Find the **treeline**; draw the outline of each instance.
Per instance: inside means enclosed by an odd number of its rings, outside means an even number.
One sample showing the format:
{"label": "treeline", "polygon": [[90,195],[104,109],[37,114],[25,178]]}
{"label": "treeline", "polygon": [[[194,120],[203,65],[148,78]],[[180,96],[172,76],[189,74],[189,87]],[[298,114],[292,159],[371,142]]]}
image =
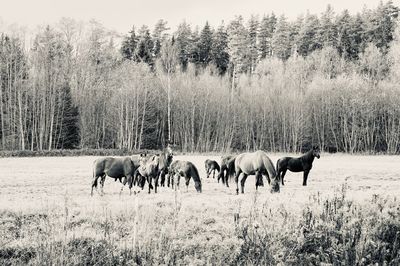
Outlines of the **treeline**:
{"label": "treeline", "polygon": [[145,25],[136,32],[135,28],[123,39],[121,45],[116,45],[117,35],[94,21],[84,24],[68,19],[42,29],[37,33],[30,48],[25,49],[26,40],[16,34],[2,34],[0,40],[0,145],[3,150],[44,150],[77,148],[158,149],[169,139],[184,151],[217,151],[262,149],[270,151],[300,151],[312,144],[319,144],[322,150],[352,152],[378,152],[399,153],[400,145],[400,43],[396,22],[399,10],[390,0],[372,10],[366,8],[359,14],[351,15],[346,11],[336,15],[330,6],[321,16],[308,14],[290,22],[283,16],[277,17],[273,14],[260,18],[253,16],[246,23],[241,16],[215,30],[207,23],[201,30],[183,22],[172,34],[165,21],[160,20],[152,31]]}

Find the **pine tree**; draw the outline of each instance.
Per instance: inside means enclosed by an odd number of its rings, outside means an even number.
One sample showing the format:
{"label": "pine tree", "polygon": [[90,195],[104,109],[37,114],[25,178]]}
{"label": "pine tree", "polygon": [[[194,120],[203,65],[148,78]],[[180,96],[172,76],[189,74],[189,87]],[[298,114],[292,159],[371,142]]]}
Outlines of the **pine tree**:
{"label": "pine tree", "polygon": [[332,5],[328,5],[326,10],[322,15],[320,20],[321,26],[320,24],[319,36],[321,44],[325,47],[326,46],[336,47],[337,43],[337,33],[336,26],[334,22],[334,12],[331,6]]}
{"label": "pine tree", "polygon": [[266,16],[265,15],[261,21],[258,36],[258,56],[259,60],[261,60],[267,57],[272,55],[272,38],[276,28],[277,19],[273,12],[271,15]]}
{"label": "pine tree", "polygon": [[272,40],[272,47],[273,55],[279,58],[284,60],[288,59],[291,53],[290,34],[290,30],[289,25],[285,16],[283,14],[278,20],[275,32],[274,33]]}
{"label": "pine tree", "polygon": [[228,67],[229,61],[229,55],[227,51],[228,45],[228,34],[223,24],[221,24],[218,28],[216,32],[213,37],[213,44],[211,52],[212,56],[212,60],[215,65],[219,71],[220,74],[224,74],[226,71]]}
{"label": "pine tree", "polygon": [[69,84],[66,84],[63,89],[63,91],[60,99],[61,99],[62,103],[60,103],[63,107],[62,115],[63,113],[62,119],[60,125],[60,133],[61,141],[58,141],[58,149],[73,149],[78,148],[80,143],[79,116],[79,111],[77,106],[73,102],[71,94],[71,90]]}
{"label": "pine tree", "polygon": [[351,45],[352,43],[350,32],[351,32],[351,27],[352,19],[347,9],[341,13],[341,15],[337,17],[337,21],[336,22],[338,35],[337,42],[337,47],[339,54],[345,58],[352,58],[353,56],[351,51],[352,51]]}
{"label": "pine tree", "polygon": [[171,28],[167,27],[167,21],[160,19],[156,24],[152,34],[153,42],[153,47],[152,52],[154,57],[159,57],[160,52],[162,43],[165,41],[168,36],[165,32],[169,30]]}
{"label": "pine tree", "polygon": [[198,26],[196,26],[196,28],[191,32],[189,46],[188,44],[189,58],[189,62],[193,63],[197,66],[200,62],[200,53],[198,44],[200,39],[199,30]]}
{"label": "pine tree", "polygon": [[305,56],[306,56],[315,50],[321,48],[321,46],[318,34],[319,22],[318,17],[314,15],[307,14],[305,18],[297,38],[296,45],[297,43],[297,51],[300,55]]}
{"label": "pine tree", "polygon": [[373,36],[373,40],[377,47],[381,49],[385,53],[389,47],[389,43],[393,40],[393,34],[395,26],[395,20],[398,16],[399,12],[399,8],[393,5],[393,1],[389,1],[384,4],[381,2],[377,9],[375,11],[372,18],[372,22],[374,26]]}
{"label": "pine tree", "polygon": [[136,60],[136,49],[138,41],[138,39],[135,33],[135,29],[133,25],[131,32],[130,30],[128,37],[127,35],[122,42],[120,51],[124,59],[135,60]]}
{"label": "pine tree", "polygon": [[232,64],[232,72],[231,95],[231,99],[233,96],[233,92],[235,91],[238,75],[239,74],[245,72],[248,68],[248,62],[246,57],[248,53],[247,51],[248,47],[248,32],[243,24],[243,19],[241,16],[237,16],[229,25],[228,28],[228,51],[230,59],[230,63]]}
{"label": "pine tree", "polygon": [[257,64],[258,60],[257,41],[259,26],[259,22],[257,17],[253,15],[249,18],[248,25],[248,43],[249,45],[247,50],[248,54],[249,65],[249,69],[251,73],[253,72]]}
{"label": "pine tree", "polygon": [[211,28],[208,23],[207,21],[206,23],[200,34],[199,40],[198,43],[199,63],[203,66],[207,66],[212,59],[212,54],[211,54],[213,42],[213,34]]}
{"label": "pine tree", "polygon": [[349,32],[348,31],[349,37],[350,45],[347,53],[349,58],[349,59],[353,59],[356,60],[359,58],[359,54],[363,52],[365,50],[366,44],[364,41],[363,21],[359,13],[358,15],[357,13],[356,17],[351,20]]}
{"label": "pine tree", "polygon": [[143,25],[138,34],[138,41],[136,53],[138,60],[138,61],[147,63],[151,66],[153,66],[154,62],[154,57],[152,51],[153,47],[153,43],[152,39],[150,35],[150,32],[147,26]]}
{"label": "pine tree", "polygon": [[175,39],[175,44],[178,51],[178,55],[180,63],[183,69],[186,69],[186,67],[188,63],[190,58],[191,36],[192,35],[190,25],[185,22],[184,22],[180,24],[179,23],[177,32],[175,34],[176,38]]}

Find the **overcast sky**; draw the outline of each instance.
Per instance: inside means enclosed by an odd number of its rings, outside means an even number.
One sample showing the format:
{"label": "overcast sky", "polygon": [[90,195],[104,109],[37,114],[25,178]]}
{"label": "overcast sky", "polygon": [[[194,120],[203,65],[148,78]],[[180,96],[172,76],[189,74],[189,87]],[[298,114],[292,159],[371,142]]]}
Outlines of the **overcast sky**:
{"label": "overcast sky", "polygon": [[[96,19],[109,29],[113,29],[121,33],[127,33],[133,25],[139,26],[146,23],[152,29],[157,20],[162,19],[167,20],[170,27],[175,30],[177,25],[184,20],[190,24],[202,26],[208,20],[213,27],[219,25],[222,20],[229,21],[236,15],[242,14],[246,19],[252,14],[261,15],[273,12],[278,15],[284,14],[292,20],[308,10],[312,13],[322,13],[326,8],[327,4],[331,4],[337,13],[347,8],[352,14],[361,11],[364,5],[370,8],[374,8],[379,4],[379,0],[291,0],[268,1],[264,0],[198,0],[194,1],[184,0],[110,0],[106,1],[102,0],[0,0],[0,18],[7,24],[15,23],[31,27],[47,24],[52,24],[56,22],[62,17],[69,17],[79,20],[88,21],[92,19]],[[400,0],[393,0],[395,5],[400,6]]]}

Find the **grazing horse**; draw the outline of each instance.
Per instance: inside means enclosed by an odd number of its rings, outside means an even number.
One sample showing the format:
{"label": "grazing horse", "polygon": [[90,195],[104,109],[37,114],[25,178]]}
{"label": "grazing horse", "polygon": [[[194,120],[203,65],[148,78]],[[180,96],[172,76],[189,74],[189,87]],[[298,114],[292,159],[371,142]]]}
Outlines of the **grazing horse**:
{"label": "grazing horse", "polygon": [[176,185],[179,189],[180,177],[182,176],[184,177],[186,182],[185,182],[187,190],[188,192],[188,187],[191,176],[192,177],[194,181],[194,185],[197,192],[201,193],[202,191],[202,186],[200,177],[197,169],[193,163],[186,161],[176,160],[170,165],[169,172],[173,179],[173,186],[175,182],[175,176],[177,180]]}
{"label": "grazing horse", "polygon": [[248,175],[255,175],[256,179],[256,189],[258,189],[258,186],[263,186],[263,174],[267,177],[268,182],[271,186],[271,192],[279,192],[279,177],[276,172],[275,168],[272,162],[265,152],[260,150],[255,152],[249,153],[243,153],[237,156],[235,160],[235,169],[236,173],[235,177],[236,187],[236,193],[239,194],[239,188],[238,183],[240,174],[244,174],[241,180],[241,193],[244,193],[244,185]]}
{"label": "grazing horse", "polygon": [[222,183],[229,187],[228,180],[228,178],[230,178],[234,177],[235,173],[235,156],[227,155],[229,156],[222,156],[220,171],[218,175],[218,183],[220,179],[222,179]]}
{"label": "grazing horse", "polygon": [[91,192],[92,197],[93,195],[93,188],[97,188],[97,184],[99,177],[102,193],[106,176],[108,176],[115,179],[115,181],[119,180],[123,185],[120,192],[121,193],[126,183],[128,182],[131,195],[131,189],[133,184],[135,173],[139,165],[139,158],[134,156],[129,157],[123,157],[119,158],[109,157],[100,158],[94,161],[93,168],[93,178]]}
{"label": "grazing horse", "polygon": [[[209,174],[210,175],[212,171],[213,173],[213,178],[215,178],[215,171],[219,171],[217,172],[220,173],[220,167],[218,163],[216,161],[207,159],[205,162],[205,169],[207,174],[207,178],[209,178]],[[219,183],[219,178],[218,181]]]}
{"label": "grazing horse", "polygon": [[303,172],[303,186],[307,186],[307,181],[308,175],[312,167],[313,162],[315,157],[320,158],[320,150],[318,146],[313,146],[313,148],[309,151],[300,157],[296,158],[290,157],[286,157],[280,158],[277,162],[277,172],[281,179],[282,185],[284,185],[284,177],[287,170],[294,172]]}
{"label": "grazing horse", "polygon": [[149,188],[148,193],[150,193],[150,191],[153,187],[152,182],[153,178],[155,182],[155,193],[157,193],[158,181],[159,177],[164,178],[172,161],[172,151],[168,146],[161,155],[154,155],[149,158],[143,157],[140,158],[140,165],[138,169],[138,173],[148,181]]}

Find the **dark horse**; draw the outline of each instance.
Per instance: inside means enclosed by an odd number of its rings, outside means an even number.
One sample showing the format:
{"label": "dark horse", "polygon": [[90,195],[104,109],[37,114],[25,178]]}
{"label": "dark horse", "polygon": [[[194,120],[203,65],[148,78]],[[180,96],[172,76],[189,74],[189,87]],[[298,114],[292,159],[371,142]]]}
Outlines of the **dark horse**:
{"label": "dark horse", "polygon": [[127,182],[129,184],[130,194],[132,186],[135,182],[134,178],[136,178],[136,171],[139,166],[139,156],[132,156],[130,157],[123,157],[119,158],[109,157],[100,158],[94,161],[93,168],[93,179],[92,184],[91,195],[93,195],[93,188],[97,188],[98,183],[98,179],[101,178],[100,182],[102,193],[106,176],[108,176],[115,179],[115,181],[119,180],[123,185],[120,194]]}
{"label": "dark horse", "polygon": [[220,173],[220,167],[218,163],[216,161],[207,159],[205,162],[205,168],[207,175],[207,177],[208,179],[212,171],[213,175],[213,178],[215,178],[215,171],[219,171],[217,172]]}
{"label": "dark horse", "polygon": [[150,193],[150,190],[153,188],[152,183],[153,178],[155,182],[155,193],[157,193],[158,181],[160,176],[165,179],[165,174],[169,170],[167,170],[171,163],[173,157],[171,148],[167,147],[162,153],[161,155],[154,155],[149,158],[143,157],[140,158],[140,165],[138,169],[139,175],[147,179],[149,188],[148,193]]}
{"label": "dark horse", "polygon": [[229,187],[228,180],[228,178],[231,178],[235,176],[235,156],[227,155],[229,156],[222,156],[221,160],[221,164],[220,171],[218,175],[218,183],[220,179],[222,179],[222,183]]}
{"label": "dark horse", "polygon": [[241,193],[244,193],[244,185],[248,175],[255,175],[256,179],[256,189],[258,189],[258,186],[263,186],[263,174],[267,177],[268,182],[271,186],[271,192],[279,192],[279,175],[277,175],[275,168],[272,162],[265,152],[260,150],[255,152],[249,153],[243,153],[237,156],[235,160],[235,172],[236,170],[235,180],[237,188],[236,189],[237,194],[239,194],[239,187],[238,185],[239,177],[243,172],[243,176],[241,180]]}
{"label": "dark horse", "polygon": [[281,179],[282,185],[284,185],[284,177],[287,170],[294,172],[304,172],[303,177],[303,186],[307,186],[307,181],[308,175],[312,167],[313,162],[315,157],[320,158],[320,149],[315,145],[312,149],[300,157],[296,158],[290,157],[286,157],[280,158],[277,162],[277,172]]}
{"label": "dark horse", "polygon": [[[202,192],[202,186],[200,177],[197,169],[193,163],[186,161],[176,160],[170,165],[169,172],[172,178],[172,183],[175,188],[179,188],[180,178],[181,176],[185,178],[185,182],[187,190],[188,192],[188,187],[190,179],[191,178],[193,178],[196,191],[200,193]],[[175,183],[175,178],[177,182]]]}

